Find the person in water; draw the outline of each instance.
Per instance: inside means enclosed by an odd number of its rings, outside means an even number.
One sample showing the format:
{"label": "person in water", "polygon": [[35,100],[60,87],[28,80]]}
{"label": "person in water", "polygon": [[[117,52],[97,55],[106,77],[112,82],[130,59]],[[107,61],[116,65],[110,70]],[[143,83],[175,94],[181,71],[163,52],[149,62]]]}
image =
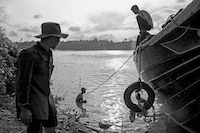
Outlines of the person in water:
{"label": "person in water", "polygon": [[81,93],[78,94],[76,98],[76,103],[79,108],[80,108],[84,113],[86,109],[83,108],[83,103],[87,103],[87,101],[85,100],[83,100],[83,94],[86,93],[86,88],[82,87],[81,89]]}
{"label": "person in water", "polygon": [[139,43],[147,36],[145,35],[149,35],[150,34],[146,31],[152,30],[150,29],[153,29],[153,23],[152,19],[150,15],[147,11],[143,10],[139,10],[138,6],[137,5],[133,5],[131,8],[131,9],[133,12],[134,13],[137,15],[136,17],[140,32],[140,33],[137,38],[136,45],[136,46],[140,44]]}

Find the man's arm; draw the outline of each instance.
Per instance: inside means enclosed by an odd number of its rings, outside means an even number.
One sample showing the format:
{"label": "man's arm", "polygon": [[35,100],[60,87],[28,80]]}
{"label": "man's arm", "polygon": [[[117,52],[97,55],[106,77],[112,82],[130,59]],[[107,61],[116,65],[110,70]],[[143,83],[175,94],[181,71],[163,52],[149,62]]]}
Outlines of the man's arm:
{"label": "man's arm", "polygon": [[18,61],[18,68],[17,85],[17,89],[18,99],[17,103],[19,107],[24,107],[30,109],[29,100],[30,84],[33,70],[34,62],[33,56],[31,55],[32,54],[25,51],[22,51],[20,54]]}

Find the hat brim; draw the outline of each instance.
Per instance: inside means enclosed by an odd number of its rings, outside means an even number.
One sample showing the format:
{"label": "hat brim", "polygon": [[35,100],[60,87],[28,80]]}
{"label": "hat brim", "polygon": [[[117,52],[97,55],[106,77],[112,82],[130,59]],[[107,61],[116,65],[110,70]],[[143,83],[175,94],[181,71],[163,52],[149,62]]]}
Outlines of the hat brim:
{"label": "hat brim", "polygon": [[35,36],[37,38],[46,38],[52,36],[63,38],[65,38],[69,35],[67,34],[62,33],[60,34],[43,34]]}

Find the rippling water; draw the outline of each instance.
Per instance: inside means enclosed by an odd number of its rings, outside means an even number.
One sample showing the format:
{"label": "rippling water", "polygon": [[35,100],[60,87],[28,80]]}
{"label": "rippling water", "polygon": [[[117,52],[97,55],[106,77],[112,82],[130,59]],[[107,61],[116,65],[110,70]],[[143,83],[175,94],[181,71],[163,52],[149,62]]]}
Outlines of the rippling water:
{"label": "rippling water", "polygon": [[[78,93],[80,93],[80,88],[83,87],[87,88],[87,93],[84,98],[88,101],[84,106],[90,116],[88,119],[95,127],[99,122],[103,120],[109,120],[117,126],[111,126],[111,129],[116,131],[122,129],[118,126],[121,126],[123,122],[123,127],[127,129],[132,129],[146,126],[146,123],[142,119],[136,118],[136,122],[132,123],[128,120],[129,114],[129,109],[125,106],[123,98],[123,94],[125,89],[133,82],[138,80],[138,76],[132,57],[118,72],[117,70],[123,65],[132,54],[132,51],[53,51],[55,68],[52,76],[53,84],[53,94],[64,98],[64,100],[61,104],[61,108],[70,108],[78,110],[78,107],[76,106],[75,99]],[[112,75],[113,75],[106,83],[105,81]],[[112,74],[117,71],[115,75]]]}

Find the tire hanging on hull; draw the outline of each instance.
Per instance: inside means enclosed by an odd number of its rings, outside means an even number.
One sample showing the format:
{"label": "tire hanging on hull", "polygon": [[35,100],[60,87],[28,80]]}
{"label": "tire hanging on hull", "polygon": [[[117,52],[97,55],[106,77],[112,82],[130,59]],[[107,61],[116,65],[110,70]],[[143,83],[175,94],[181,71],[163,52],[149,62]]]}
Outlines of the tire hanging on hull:
{"label": "tire hanging on hull", "polygon": [[131,98],[131,94],[135,91],[139,89],[143,89],[147,92],[148,96],[147,103],[144,104],[144,108],[147,110],[151,108],[152,107],[155,100],[155,94],[152,88],[147,84],[143,82],[139,81],[140,82],[135,82],[128,86],[129,87],[125,90],[124,95],[124,100],[127,107],[131,110],[135,112],[139,112],[143,111],[138,107],[138,105],[132,102]]}

